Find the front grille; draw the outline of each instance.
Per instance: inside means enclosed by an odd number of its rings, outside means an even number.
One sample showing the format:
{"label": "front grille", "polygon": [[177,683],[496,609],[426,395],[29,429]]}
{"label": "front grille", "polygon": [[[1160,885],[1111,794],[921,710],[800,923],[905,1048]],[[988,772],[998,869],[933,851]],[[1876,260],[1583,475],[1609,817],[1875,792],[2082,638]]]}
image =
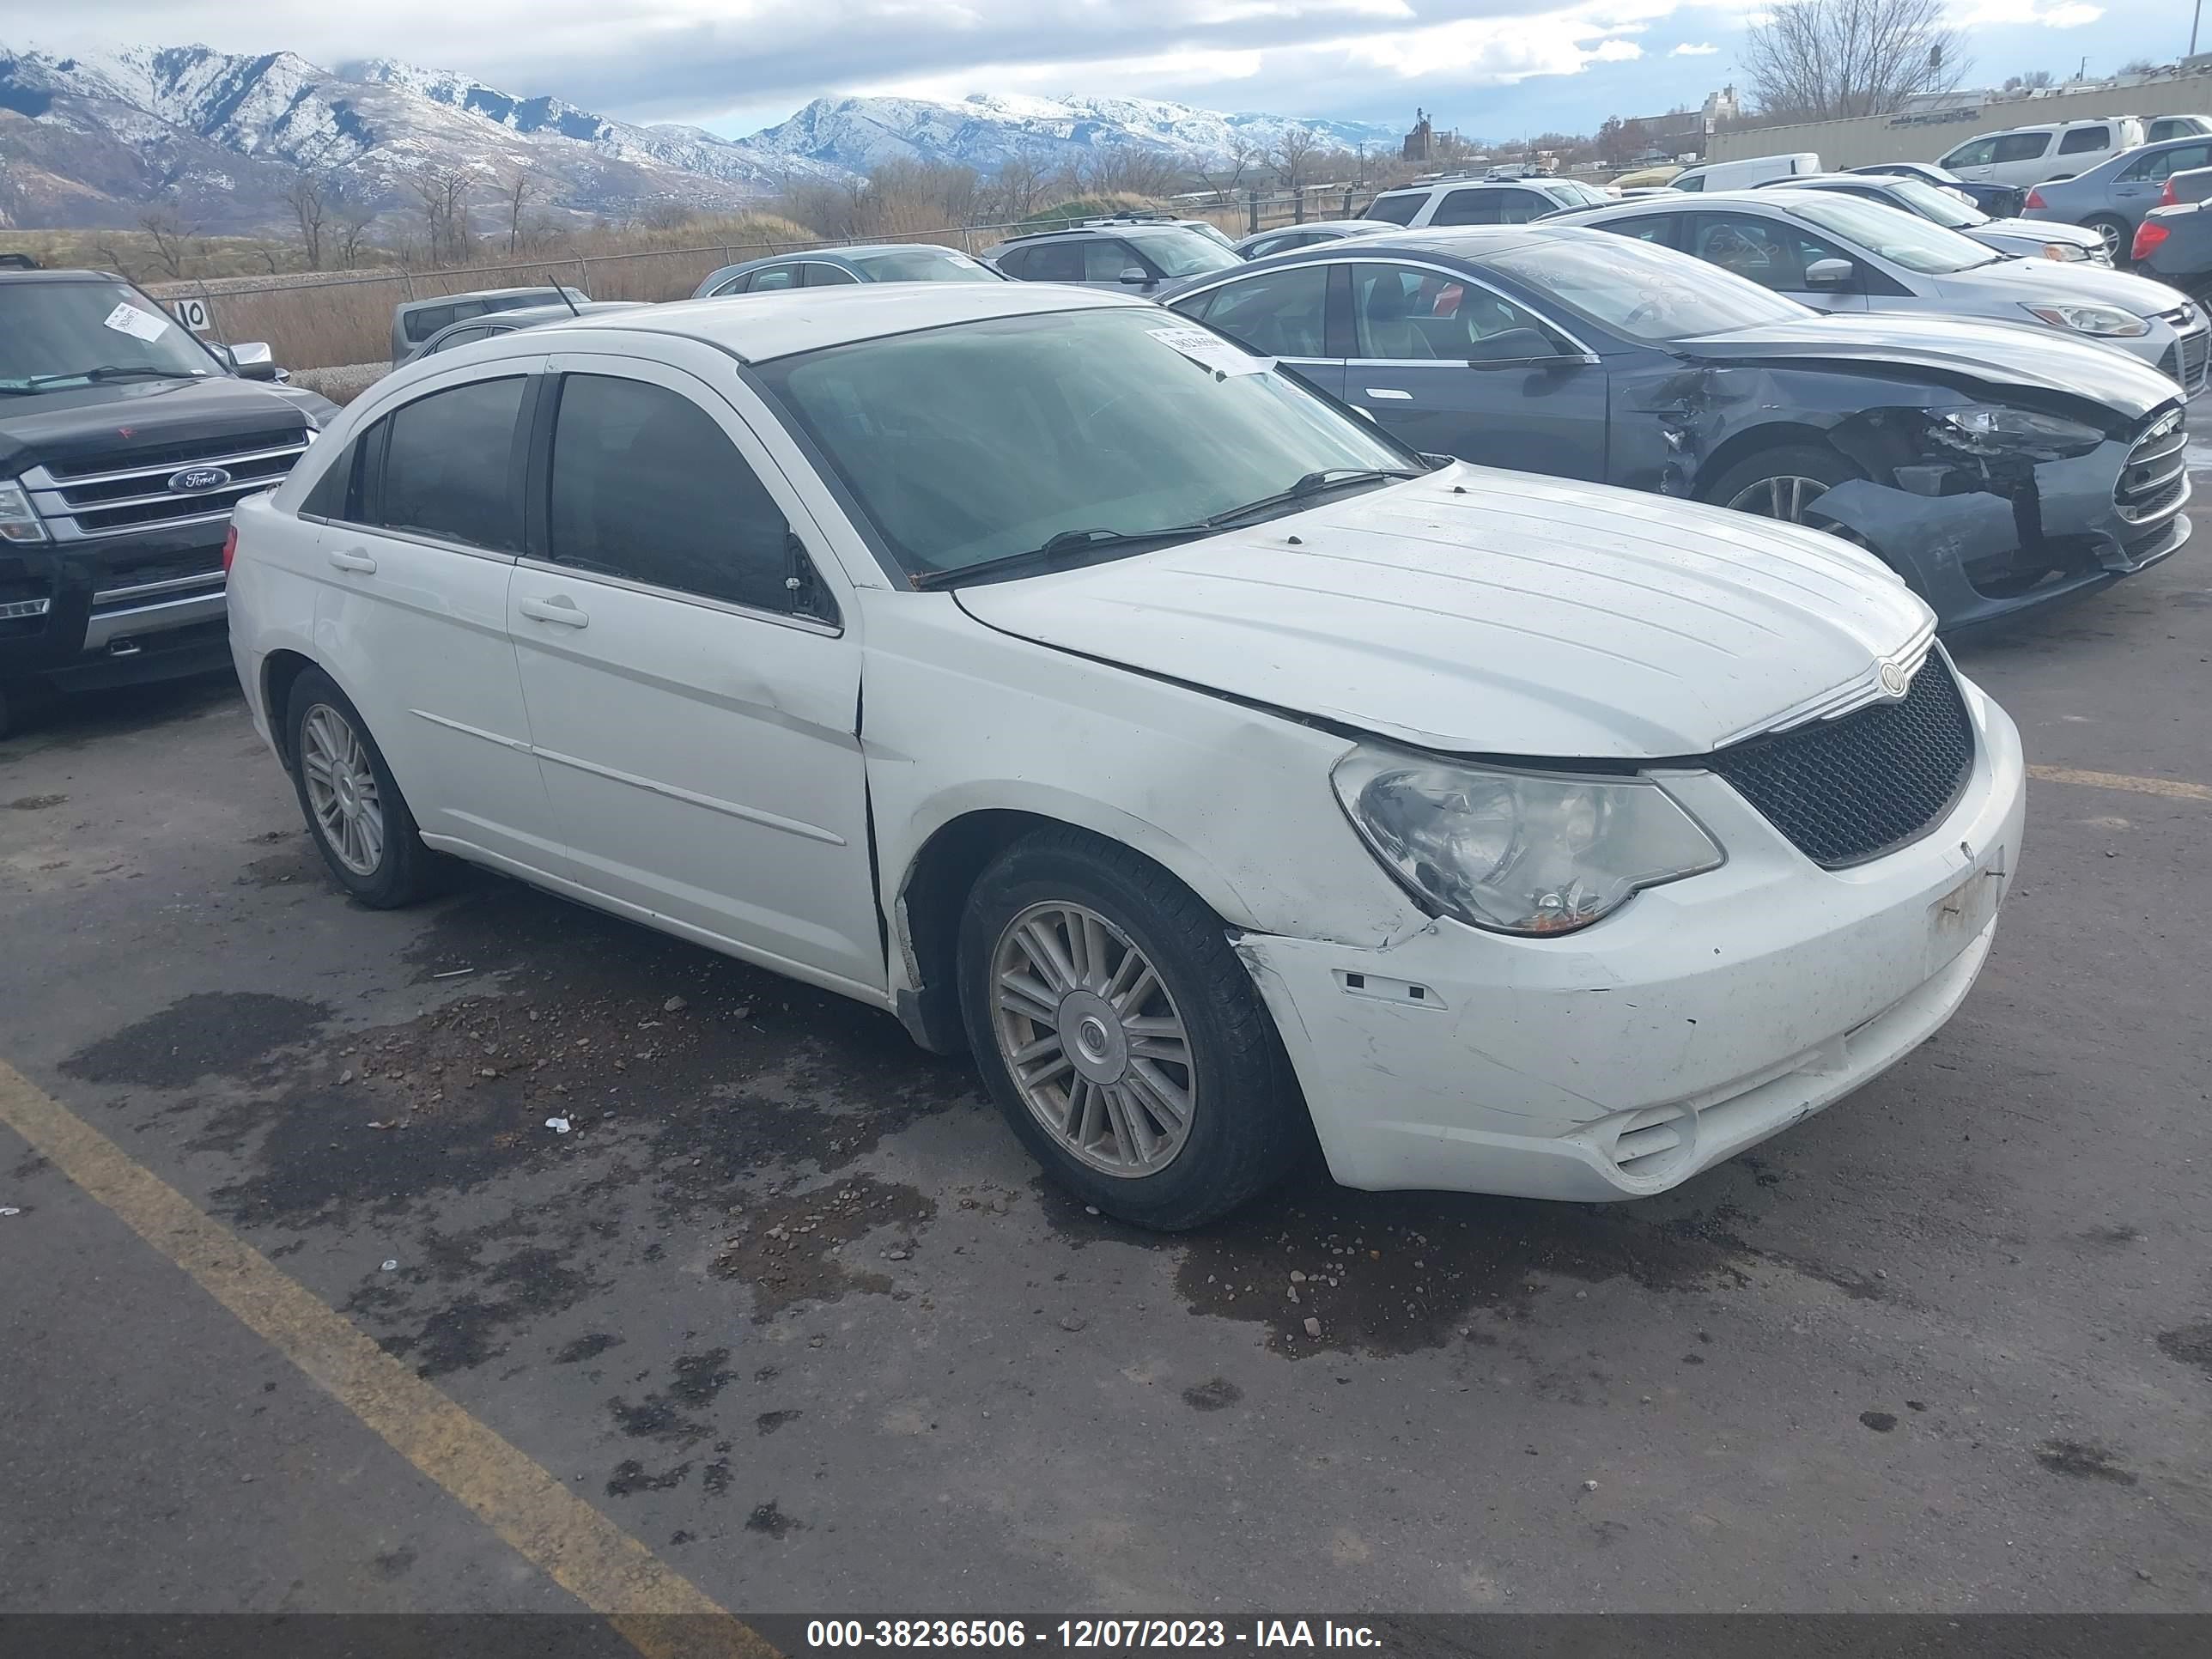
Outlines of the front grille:
{"label": "front grille", "polygon": [[2163,319],[2181,331],[2176,344],[2161,356],[2160,368],[2192,395],[2204,388],[2208,364],[2212,364],[2212,329],[2201,325],[2189,329],[2185,325],[2196,320],[2197,308],[2192,305],[2160,314]]}
{"label": "front grille", "polygon": [[2178,412],[2157,418],[2136,442],[2123,466],[2114,492],[2116,510],[2135,536],[2141,536],[2175,515],[2190,494],[2186,457],[2187,431]]}
{"label": "front grille", "polygon": [[1806,855],[1826,868],[1863,863],[1921,836],[1942,817],[1964,787],[1975,752],[1972,723],[1946,656],[1939,650],[1929,653],[1903,700],[1867,708],[1830,720],[1737,744],[1714,755],[1709,763]]}
{"label": "front grille", "polygon": [[[76,465],[64,474],[46,467],[32,468],[22,479],[36,507],[58,540],[72,541],[222,518],[244,497],[278,485],[307,447],[308,433],[298,429],[177,444],[115,456],[98,465]],[[216,488],[190,491],[172,490],[168,481],[185,468],[194,465],[223,470],[229,478]]]}

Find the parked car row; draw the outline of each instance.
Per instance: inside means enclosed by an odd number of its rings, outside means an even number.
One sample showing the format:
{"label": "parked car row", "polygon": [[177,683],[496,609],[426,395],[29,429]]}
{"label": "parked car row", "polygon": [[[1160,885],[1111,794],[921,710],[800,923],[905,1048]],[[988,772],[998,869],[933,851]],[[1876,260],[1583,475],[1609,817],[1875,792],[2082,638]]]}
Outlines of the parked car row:
{"label": "parked car row", "polygon": [[365,904],[400,905],[435,889],[441,860],[462,859],[886,1010],[928,1049],[970,1052],[1014,1134],[1085,1203],[1154,1228],[1194,1226],[1257,1194],[1316,1139],[1340,1182],[1591,1200],[1659,1193],[1839,1099],[1939,1029],[1979,973],[2021,849],[2025,769],[2013,723],[1950,662],[1928,606],[1865,550],[1775,516],[1449,459],[1417,372],[1519,389],[1563,450],[1588,440],[1542,410],[1547,386],[1631,411],[1589,477],[1664,475],[1675,431],[1701,468],[1729,471],[1705,440],[1802,377],[1847,403],[1849,368],[1806,371],[1807,341],[1865,340],[1863,501],[1972,484],[2032,489],[2040,448],[2066,448],[2077,494],[2143,422],[2071,384],[2101,377],[2172,428],[2178,392],[2153,370],[2056,330],[2009,330],[2044,378],[2022,407],[1975,388],[1928,323],[1923,360],[1872,338],[1895,323],[1823,318],[1668,250],[1577,228],[1391,231],[1191,274],[1177,315],[1116,283],[869,282],[568,317],[428,356],[385,378],[334,419],[280,486],[238,504],[227,555],[236,671],[333,881]]}

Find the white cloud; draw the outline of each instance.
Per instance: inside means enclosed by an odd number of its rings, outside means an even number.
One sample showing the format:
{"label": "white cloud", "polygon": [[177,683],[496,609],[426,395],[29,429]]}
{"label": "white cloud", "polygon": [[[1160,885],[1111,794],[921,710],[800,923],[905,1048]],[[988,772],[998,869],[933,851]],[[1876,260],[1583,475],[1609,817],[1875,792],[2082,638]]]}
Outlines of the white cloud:
{"label": "white cloud", "polygon": [[1717,54],[1720,49],[1717,45],[1705,43],[1684,43],[1675,45],[1668,54],[1672,57],[1694,57]]}
{"label": "white cloud", "polygon": [[1968,0],[1953,9],[1949,21],[1959,27],[2039,26],[2057,29],[2077,28],[2094,23],[2106,15],[2106,8],[2076,0]]}

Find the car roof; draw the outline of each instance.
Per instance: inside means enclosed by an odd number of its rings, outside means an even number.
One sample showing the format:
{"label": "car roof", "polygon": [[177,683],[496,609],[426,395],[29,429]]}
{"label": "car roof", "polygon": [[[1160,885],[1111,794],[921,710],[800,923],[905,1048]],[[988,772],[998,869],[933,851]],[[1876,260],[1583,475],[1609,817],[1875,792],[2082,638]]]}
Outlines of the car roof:
{"label": "car roof", "polygon": [[978,283],[859,284],[824,289],[798,289],[750,296],[742,306],[715,300],[674,301],[607,315],[553,321],[528,331],[538,341],[547,335],[586,329],[667,336],[706,343],[751,363],[823,348],[988,319],[1097,309],[1151,307],[1150,300],[1068,284]]}
{"label": "car roof", "polygon": [[573,286],[550,281],[545,283],[520,286],[471,290],[400,302],[399,310],[407,311],[444,304],[475,300],[502,297],[516,295],[549,293],[562,288]]}
{"label": "car roof", "polygon": [[118,283],[130,280],[115,272],[88,269],[52,270],[27,270],[9,268],[0,270],[0,280],[13,284],[70,283]]}
{"label": "car roof", "polygon": [[1118,237],[1132,234],[1170,232],[1196,234],[1190,228],[1205,221],[1146,218],[1086,223],[1019,233],[998,244],[1000,247],[1029,244],[1058,237]]}
{"label": "car roof", "polygon": [[[1358,237],[1358,249],[1345,251],[1344,256],[1362,259],[1455,258],[1472,262],[1544,241],[1578,237],[1584,233],[1579,228],[1547,220],[1516,225],[1407,228],[1380,225],[1378,234]],[[1210,287],[1248,271],[1294,264],[1337,255],[1334,244],[1284,251],[1223,270],[1200,273],[1178,283],[1170,292],[1179,294]]]}
{"label": "car roof", "polygon": [[1356,217],[1326,221],[1308,221],[1299,223],[1271,227],[1241,238],[1239,241],[1250,241],[1283,234],[1313,231],[1334,233],[1357,230],[1364,233],[1387,227],[1387,222]]}
{"label": "car roof", "polygon": [[440,338],[449,333],[470,328],[512,329],[578,316],[637,309],[646,302],[589,301],[578,302],[573,310],[568,305],[556,304],[520,307],[460,319],[440,329],[429,340]]}

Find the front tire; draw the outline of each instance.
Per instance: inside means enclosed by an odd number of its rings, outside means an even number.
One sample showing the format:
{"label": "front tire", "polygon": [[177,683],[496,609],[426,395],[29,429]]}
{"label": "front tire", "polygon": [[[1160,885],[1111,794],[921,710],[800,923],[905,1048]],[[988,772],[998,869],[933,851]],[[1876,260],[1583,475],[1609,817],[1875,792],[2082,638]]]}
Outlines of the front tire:
{"label": "front tire", "polygon": [[331,875],[352,897],[374,908],[400,908],[428,896],[440,887],[443,861],[422,842],[412,813],[357,710],[325,673],[308,668],[294,681],[287,707],[287,747],[297,795],[311,836]]}
{"label": "front tire", "polygon": [[1127,848],[1072,829],[1040,831],[1007,848],[980,877],[966,903],[958,946],[958,980],[969,1042],[991,1094],[1017,1135],[1041,1164],[1086,1204],[1137,1224],[1166,1231],[1194,1228],[1230,1212],[1284,1176],[1310,1141],[1302,1100],[1277,1033],[1218,917],[1170,873]]}

